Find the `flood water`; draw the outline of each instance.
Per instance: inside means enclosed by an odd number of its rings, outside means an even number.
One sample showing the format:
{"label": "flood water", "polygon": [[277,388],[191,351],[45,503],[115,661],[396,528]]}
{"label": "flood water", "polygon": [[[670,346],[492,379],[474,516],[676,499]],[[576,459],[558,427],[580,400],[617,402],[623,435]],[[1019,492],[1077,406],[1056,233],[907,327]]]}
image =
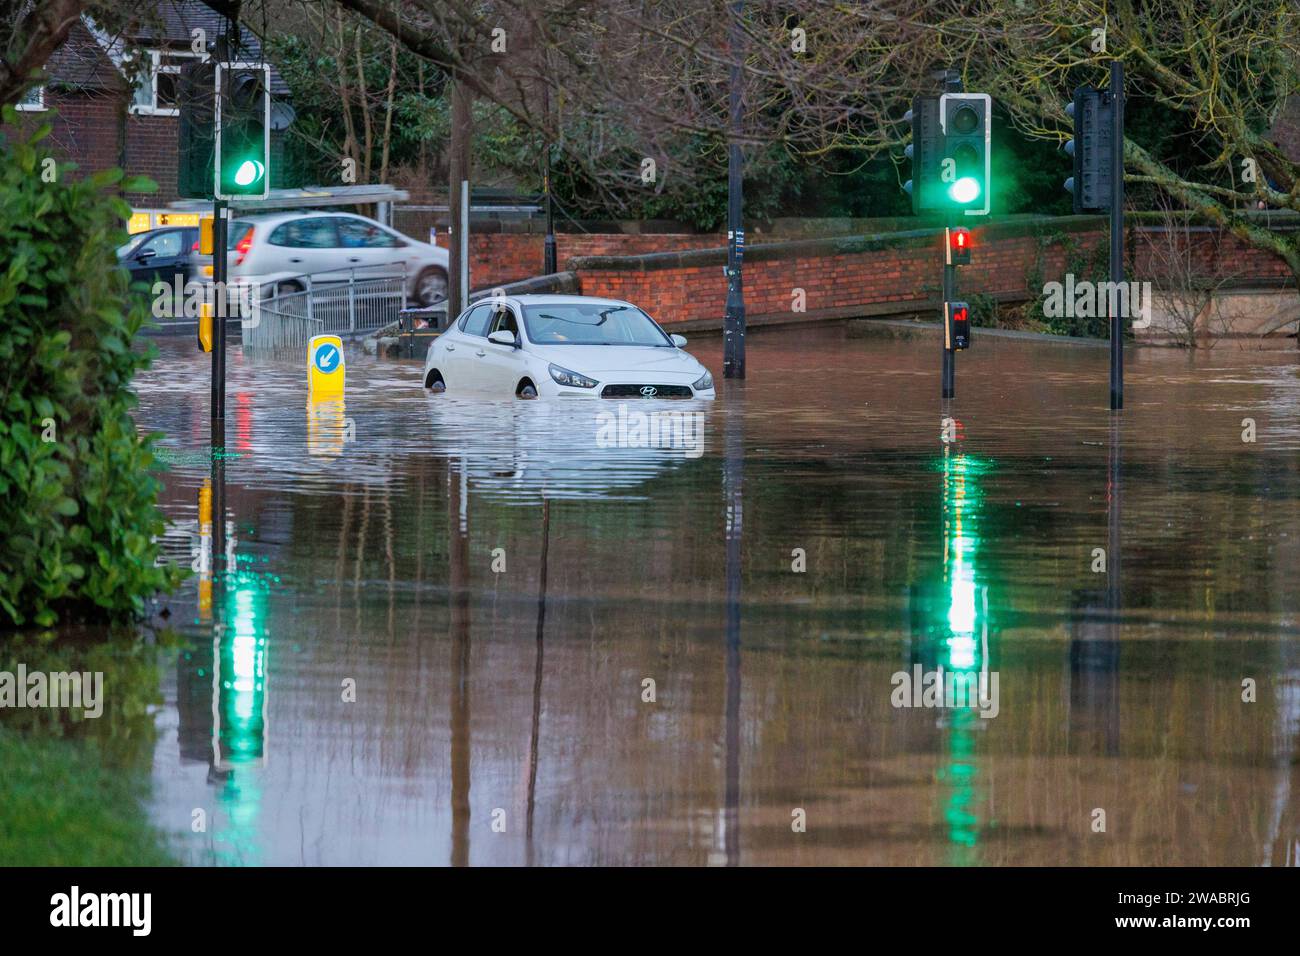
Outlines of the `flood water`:
{"label": "flood water", "polygon": [[[939,399],[939,344],[829,328],[754,331],[744,385],[721,383],[717,403],[630,403],[627,409],[701,413],[703,448],[602,447],[602,402],[501,401],[424,393],[418,365],[349,353],[345,404],[307,406],[304,361],[231,356],[223,507],[231,570],[215,589],[201,572],[165,602],[183,646],[164,652],[149,810],[184,862],[200,864],[1122,864],[1295,865],[1300,834],[1300,362],[1290,352],[1130,352],[1123,423],[1110,426],[1106,349],[981,338],[957,360],[957,397],[946,410]],[[215,490],[208,454],[208,361],[186,342],[162,342],[159,360],[138,382],[141,427],[160,432],[169,555],[208,568],[201,501]],[[943,670],[996,678],[994,708],[895,706],[898,677]],[[701,336],[687,346],[721,379],[721,339]]]}

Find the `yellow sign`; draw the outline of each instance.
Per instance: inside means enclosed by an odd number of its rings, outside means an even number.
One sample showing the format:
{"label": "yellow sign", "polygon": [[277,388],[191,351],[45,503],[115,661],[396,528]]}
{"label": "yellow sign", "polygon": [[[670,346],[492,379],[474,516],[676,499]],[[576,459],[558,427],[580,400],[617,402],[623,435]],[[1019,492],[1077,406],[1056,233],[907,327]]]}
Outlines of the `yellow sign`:
{"label": "yellow sign", "polygon": [[205,622],[210,618],[212,603],[211,547],[212,543],[212,503],[213,493],[211,480],[205,478],[198,497],[199,552],[194,561],[193,568],[199,575],[198,594],[200,619]]}
{"label": "yellow sign", "polygon": [[340,396],[320,400],[313,396],[307,405],[307,440],[309,455],[335,457],[343,453],[345,444],[350,440],[350,424],[345,416],[345,400]]}
{"label": "yellow sign", "polygon": [[128,221],[128,232],[133,235],[137,233],[149,230],[151,227],[151,217],[149,213],[144,212],[133,213]]}
{"label": "yellow sign", "polygon": [[213,308],[212,303],[200,303],[200,313],[197,326],[197,336],[200,349],[204,352],[211,352],[213,345]]}
{"label": "yellow sign", "polygon": [[317,335],[310,340],[307,351],[309,395],[314,398],[343,395],[345,382],[345,365],[341,339],[334,335]]}
{"label": "yellow sign", "polygon": [[212,255],[214,252],[214,217],[206,216],[201,218],[199,222],[200,232],[200,243],[199,252],[203,255]]}

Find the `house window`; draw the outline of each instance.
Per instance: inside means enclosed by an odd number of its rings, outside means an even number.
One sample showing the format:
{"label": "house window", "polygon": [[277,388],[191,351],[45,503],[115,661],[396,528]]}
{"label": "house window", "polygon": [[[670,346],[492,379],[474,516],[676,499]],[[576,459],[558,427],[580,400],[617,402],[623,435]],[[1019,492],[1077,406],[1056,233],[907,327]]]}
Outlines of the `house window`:
{"label": "house window", "polygon": [[42,111],[46,109],[44,98],[44,86],[37,86],[28,90],[16,104],[16,108],[21,111]]}
{"label": "house window", "polygon": [[136,75],[130,112],[137,114],[171,116],[178,115],[178,94],[181,68],[186,60],[195,59],[199,55],[188,52],[151,50],[140,54],[146,58],[144,67]]}

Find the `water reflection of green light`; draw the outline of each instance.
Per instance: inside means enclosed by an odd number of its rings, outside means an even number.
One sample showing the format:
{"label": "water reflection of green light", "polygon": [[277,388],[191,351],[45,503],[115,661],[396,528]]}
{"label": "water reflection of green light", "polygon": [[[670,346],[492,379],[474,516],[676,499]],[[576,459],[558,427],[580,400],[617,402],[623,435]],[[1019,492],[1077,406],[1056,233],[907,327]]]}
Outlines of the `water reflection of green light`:
{"label": "water reflection of green light", "polygon": [[244,766],[264,759],[266,730],[267,642],[264,626],[266,595],[265,583],[252,572],[240,571],[231,574],[227,587],[225,604],[227,625],[220,631],[217,639],[216,762],[219,769]]}
{"label": "water reflection of green light", "polygon": [[224,627],[218,628],[214,642],[213,763],[224,783],[219,795],[226,822],[216,840],[218,860],[224,864],[258,863],[260,842],[257,831],[263,793],[255,770],[265,764],[267,753],[268,639],[266,616],[268,590],[275,578],[240,568],[237,559],[236,568],[224,576]]}
{"label": "water reflection of green light", "polygon": [[[979,577],[981,491],[979,481],[990,465],[945,445],[943,459],[943,578],[947,600],[945,632],[942,641],[944,648],[940,663],[948,671],[966,673],[987,669],[987,607]],[[948,711],[948,759],[938,775],[946,790],[943,817],[951,850],[948,860],[949,864],[966,865],[977,861],[972,851],[980,836],[980,820],[975,808],[978,801],[975,743],[979,716],[967,708],[954,708]]]}

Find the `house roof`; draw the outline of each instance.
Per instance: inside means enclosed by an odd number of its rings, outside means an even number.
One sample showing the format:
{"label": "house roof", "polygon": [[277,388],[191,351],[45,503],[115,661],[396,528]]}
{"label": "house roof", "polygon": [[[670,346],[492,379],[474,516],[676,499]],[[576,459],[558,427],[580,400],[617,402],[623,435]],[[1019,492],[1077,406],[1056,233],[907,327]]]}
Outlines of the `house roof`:
{"label": "house roof", "polygon": [[[114,67],[125,50],[135,46],[189,49],[194,29],[202,29],[208,40],[214,39],[226,29],[225,15],[217,10],[225,5],[215,0],[212,5],[196,0],[156,0],[152,14],[146,13],[135,31],[110,38],[87,19],[73,27],[66,42],[52,56],[48,69],[52,80],[89,89],[113,89],[124,85],[122,70]],[[246,26],[240,25],[240,56],[244,61],[261,62],[263,55],[261,39]],[[278,98],[288,98],[290,89],[275,66],[271,63],[271,93]]]}
{"label": "house roof", "polygon": [[77,22],[71,27],[67,39],[56,49],[47,65],[47,73],[53,81],[88,90],[120,90],[126,87],[125,79],[106,52],[82,22]]}

